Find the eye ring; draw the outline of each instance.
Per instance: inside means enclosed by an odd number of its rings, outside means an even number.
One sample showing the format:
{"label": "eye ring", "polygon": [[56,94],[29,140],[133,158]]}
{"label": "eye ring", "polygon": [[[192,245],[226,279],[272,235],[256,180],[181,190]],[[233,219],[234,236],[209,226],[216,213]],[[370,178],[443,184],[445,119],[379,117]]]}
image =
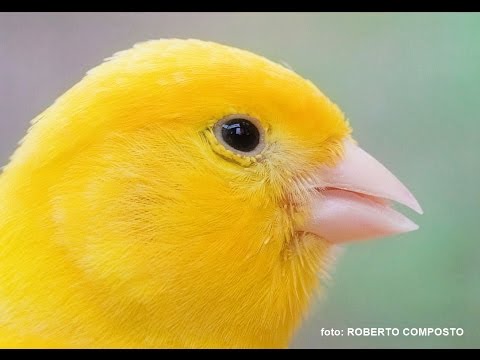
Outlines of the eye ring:
{"label": "eye ring", "polygon": [[213,128],[214,135],[219,143],[228,150],[238,155],[250,157],[255,156],[261,153],[265,146],[265,130],[258,120],[250,116],[243,114],[232,114],[223,118],[216,123]]}

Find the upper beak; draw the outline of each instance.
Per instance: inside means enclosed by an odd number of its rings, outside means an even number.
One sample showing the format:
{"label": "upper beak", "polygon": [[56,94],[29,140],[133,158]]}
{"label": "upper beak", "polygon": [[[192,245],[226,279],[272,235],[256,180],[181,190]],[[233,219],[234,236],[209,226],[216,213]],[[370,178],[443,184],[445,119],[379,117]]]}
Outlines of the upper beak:
{"label": "upper beak", "polygon": [[408,232],[419,228],[416,224],[389,206],[388,200],[392,200],[407,206],[419,213],[423,212],[418,202],[410,192],[393,174],[374,158],[348,139],[344,144],[344,153],[341,162],[334,168],[321,168],[319,176],[322,180],[322,184],[311,184],[318,190],[312,199],[310,216],[302,230],[316,234],[331,242],[340,243],[349,241],[370,239]]}

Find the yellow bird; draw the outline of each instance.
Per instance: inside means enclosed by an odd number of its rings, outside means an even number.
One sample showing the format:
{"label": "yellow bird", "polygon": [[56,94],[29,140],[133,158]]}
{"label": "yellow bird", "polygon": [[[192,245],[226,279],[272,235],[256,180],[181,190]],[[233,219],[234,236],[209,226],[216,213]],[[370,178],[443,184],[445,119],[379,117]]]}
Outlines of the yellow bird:
{"label": "yellow bird", "polygon": [[389,171],[356,144],[344,114],[318,88],[289,69],[250,52],[215,43],[196,40],[169,39],[145,42],[119,53],[94,69],[37,117],[0,177],[0,347],[111,348],[287,348],[321,285],[318,275],[327,270],[334,246],[350,241],[383,237],[417,229],[417,225],[390,207],[391,199],[421,212],[420,206],[408,190]]}

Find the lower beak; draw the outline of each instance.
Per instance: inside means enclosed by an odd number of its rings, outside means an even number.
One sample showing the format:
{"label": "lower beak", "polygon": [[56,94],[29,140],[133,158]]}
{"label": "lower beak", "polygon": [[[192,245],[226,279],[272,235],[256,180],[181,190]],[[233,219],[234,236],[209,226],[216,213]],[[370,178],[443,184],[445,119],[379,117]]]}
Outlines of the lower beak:
{"label": "lower beak", "polygon": [[394,175],[375,159],[351,141],[347,140],[344,144],[344,154],[340,163],[335,168],[323,168],[319,174],[322,184],[310,184],[317,189],[311,201],[311,211],[310,216],[302,230],[313,233],[333,243],[340,243],[358,240],[364,240],[384,237],[416,230],[419,226],[390,206],[390,201],[395,201],[407,206],[422,215],[423,211],[415,198],[409,191]]}

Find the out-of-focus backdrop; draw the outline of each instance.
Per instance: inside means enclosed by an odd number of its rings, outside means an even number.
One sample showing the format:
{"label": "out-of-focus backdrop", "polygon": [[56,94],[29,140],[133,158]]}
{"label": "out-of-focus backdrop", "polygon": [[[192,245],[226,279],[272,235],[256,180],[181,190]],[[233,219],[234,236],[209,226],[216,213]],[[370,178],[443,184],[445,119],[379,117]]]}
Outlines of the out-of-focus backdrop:
{"label": "out-of-focus backdrop", "polygon": [[[358,347],[480,347],[480,111],[480,14],[456,13],[316,13],[21,13],[0,13],[0,164],[4,165],[29,126],[29,121],[81,78],[85,72],[116,52],[144,40],[171,37],[213,40],[254,51],[276,61],[288,63],[294,70],[313,81],[345,111],[354,129],[354,134],[361,145],[389,167],[416,195],[425,210],[423,217],[407,211],[420,226],[418,231],[386,239],[348,245],[338,261],[324,298],[318,301],[291,347],[299,348]],[[464,336],[419,337],[403,336],[402,329],[419,327],[463,328]],[[346,337],[348,327],[393,327],[401,329],[399,336],[381,337]],[[321,336],[321,328],[345,330],[344,336],[336,337]]]}

